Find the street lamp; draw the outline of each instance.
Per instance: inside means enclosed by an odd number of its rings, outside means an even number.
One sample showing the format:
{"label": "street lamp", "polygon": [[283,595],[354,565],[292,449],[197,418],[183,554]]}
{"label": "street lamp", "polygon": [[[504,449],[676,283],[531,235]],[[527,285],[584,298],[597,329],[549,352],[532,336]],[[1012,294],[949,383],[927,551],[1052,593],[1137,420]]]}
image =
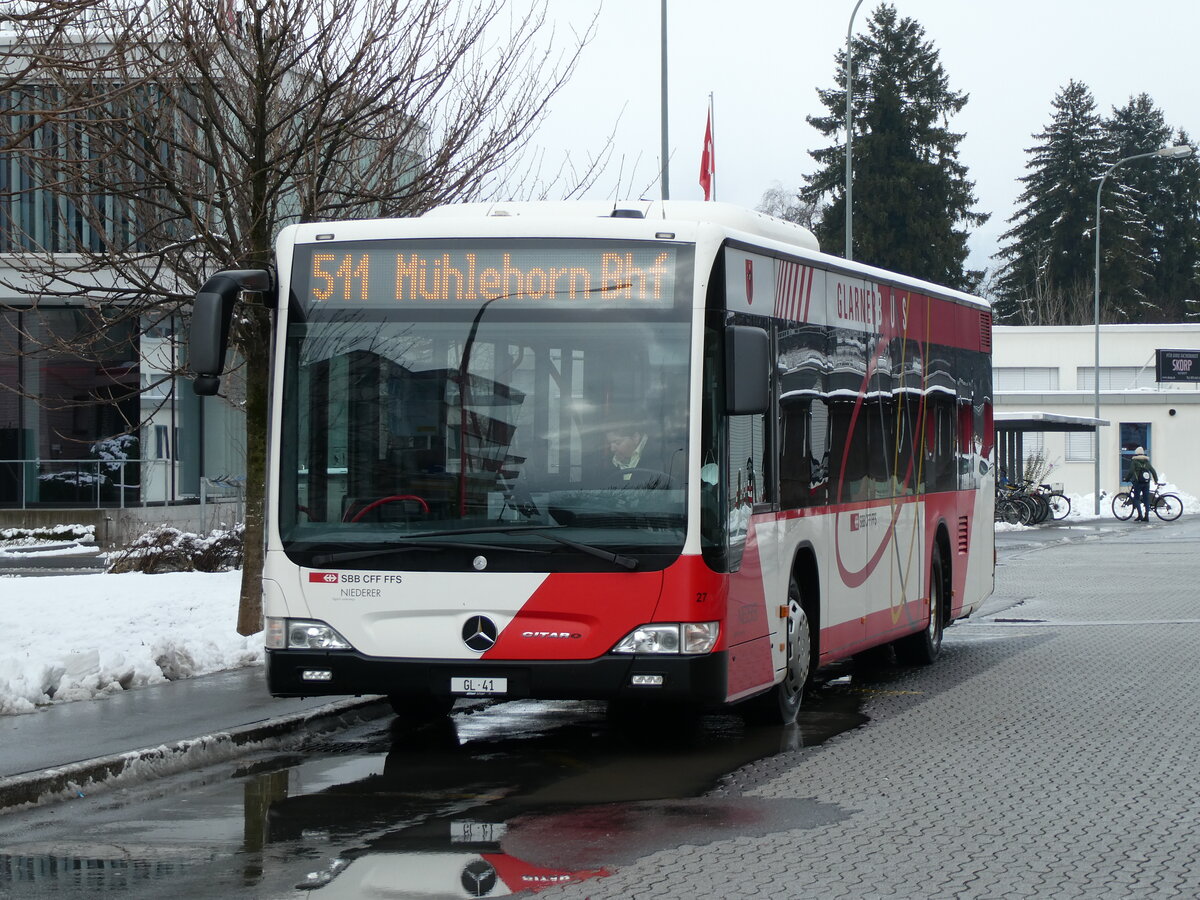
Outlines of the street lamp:
{"label": "street lamp", "polygon": [[661,199],[665,201],[669,199],[669,155],[668,132],[668,57],[667,28],[667,0],[661,0],[660,13],[661,18],[660,25],[660,116],[661,168]]}
{"label": "street lamp", "polygon": [[[1110,166],[1099,181],[1096,198],[1094,285],[1094,418],[1099,421],[1100,413],[1100,390],[1099,381],[1100,339],[1100,230],[1101,195],[1105,179],[1121,165],[1127,162],[1140,159],[1155,158],[1179,159],[1191,156],[1194,151],[1190,145],[1175,145],[1147,153],[1139,154],[1119,159]],[[1100,515],[1100,444],[1097,424],[1096,431],[1094,474],[1094,515]]]}
{"label": "street lamp", "polygon": [[853,23],[856,14],[863,0],[858,0],[854,7],[848,25],[845,61],[846,99],[846,147],[845,170],[845,260],[853,260],[852,241],[852,116],[852,51],[851,47]]}

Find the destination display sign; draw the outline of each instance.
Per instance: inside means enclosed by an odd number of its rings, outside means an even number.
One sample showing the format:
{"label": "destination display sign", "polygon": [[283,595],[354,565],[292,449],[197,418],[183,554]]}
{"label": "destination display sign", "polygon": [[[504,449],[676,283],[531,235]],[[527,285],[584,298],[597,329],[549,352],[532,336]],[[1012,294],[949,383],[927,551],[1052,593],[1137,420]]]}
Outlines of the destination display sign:
{"label": "destination display sign", "polygon": [[668,308],[674,305],[678,276],[678,247],[660,244],[549,244],[484,247],[445,243],[376,241],[351,244],[309,245],[295,248],[294,289],[305,302],[312,305],[365,306],[377,307],[398,304],[477,304],[489,301],[522,306],[539,306]]}
{"label": "destination display sign", "polygon": [[1157,360],[1156,373],[1156,381],[1160,383],[1165,382],[1200,382],[1200,350],[1174,350],[1160,349],[1156,351]]}

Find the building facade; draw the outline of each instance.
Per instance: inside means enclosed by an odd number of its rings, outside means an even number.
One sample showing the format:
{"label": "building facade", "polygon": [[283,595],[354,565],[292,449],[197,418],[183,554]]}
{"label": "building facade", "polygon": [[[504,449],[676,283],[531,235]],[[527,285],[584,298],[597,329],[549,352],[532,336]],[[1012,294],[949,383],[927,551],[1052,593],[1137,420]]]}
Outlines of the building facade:
{"label": "building facade", "polygon": [[[236,375],[226,381],[225,398],[195,397],[188,379],[177,375],[184,352],[176,318],[143,323],[139,332],[132,323],[108,330],[103,345],[81,356],[65,348],[74,335],[97,327],[94,315],[85,304],[49,303],[25,287],[10,262],[0,255],[0,512],[39,509],[111,509],[198,503],[206,491],[216,495],[229,493],[216,485],[235,484],[244,474],[245,431]],[[18,524],[20,516],[2,515],[0,524]]]}
{"label": "building facade", "polygon": [[[83,201],[53,189],[62,176],[52,163],[61,156],[89,156],[83,129],[40,118],[36,110],[53,107],[54,87],[35,80],[6,85],[0,96],[0,148],[0,186],[0,526],[45,521],[27,514],[37,510],[105,510],[194,504],[206,494],[206,481],[234,484],[244,473],[244,429],[235,376],[229,398],[197,398],[186,378],[177,377],[185,358],[176,316],[105,323],[98,312],[110,292],[98,288],[121,287],[112,271],[91,272],[80,253],[101,253],[110,245],[152,251],[139,237],[142,209],[100,186]],[[53,293],[41,289],[29,270],[46,267],[50,260],[79,268],[98,290]],[[0,65],[13,65],[12,48],[20,44],[20,35],[0,22]]]}
{"label": "building facade", "polygon": [[[1160,476],[1188,494],[1200,496],[1200,461],[1195,450],[1200,440],[1200,381],[1158,382],[1156,362],[1158,350],[1200,350],[1200,325],[1183,324],[1101,325],[1099,331],[1099,418],[1110,422],[1094,435],[1087,432],[1029,432],[1023,442],[1027,465],[1039,458],[1050,473],[1041,480],[1061,483],[1069,494],[1090,495],[1094,491],[1097,443],[1100,451],[1100,489],[1110,494],[1118,490],[1135,449],[1144,446]],[[995,326],[993,333],[994,403],[996,412],[1036,411],[1058,415],[1093,417],[1097,379],[1096,330],[1093,326]]]}

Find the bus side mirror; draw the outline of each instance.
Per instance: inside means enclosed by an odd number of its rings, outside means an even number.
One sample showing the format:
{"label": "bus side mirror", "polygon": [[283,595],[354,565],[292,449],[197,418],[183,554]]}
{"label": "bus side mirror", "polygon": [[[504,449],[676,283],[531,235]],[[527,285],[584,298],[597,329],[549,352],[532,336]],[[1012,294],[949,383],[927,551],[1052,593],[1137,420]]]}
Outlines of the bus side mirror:
{"label": "bus side mirror", "polygon": [[194,298],[189,339],[189,363],[194,374],[193,389],[198,396],[213,396],[218,391],[228,345],[228,339],[234,305],[242,291],[269,293],[274,289],[269,271],[256,270],[232,270],[216,273],[205,282]]}
{"label": "bus side mirror", "polygon": [[769,392],[771,361],[769,336],[765,330],[750,326],[727,326],[725,330],[725,356],[726,412],[730,415],[762,414],[768,411],[770,404]]}

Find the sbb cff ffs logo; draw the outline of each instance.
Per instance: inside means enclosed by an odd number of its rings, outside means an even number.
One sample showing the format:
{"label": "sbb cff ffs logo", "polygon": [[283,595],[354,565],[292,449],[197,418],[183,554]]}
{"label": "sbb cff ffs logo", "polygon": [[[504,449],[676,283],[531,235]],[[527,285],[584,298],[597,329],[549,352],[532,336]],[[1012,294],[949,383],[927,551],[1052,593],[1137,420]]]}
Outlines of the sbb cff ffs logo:
{"label": "sbb cff ffs logo", "polygon": [[850,513],[850,531],[857,531],[869,527],[876,526],[878,521],[876,512],[873,511],[864,513]]}
{"label": "sbb cff ffs logo", "polygon": [[314,583],[335,584],[339,582],[339,578],[338,573],[330,572],[309,572],[309,582]]}

